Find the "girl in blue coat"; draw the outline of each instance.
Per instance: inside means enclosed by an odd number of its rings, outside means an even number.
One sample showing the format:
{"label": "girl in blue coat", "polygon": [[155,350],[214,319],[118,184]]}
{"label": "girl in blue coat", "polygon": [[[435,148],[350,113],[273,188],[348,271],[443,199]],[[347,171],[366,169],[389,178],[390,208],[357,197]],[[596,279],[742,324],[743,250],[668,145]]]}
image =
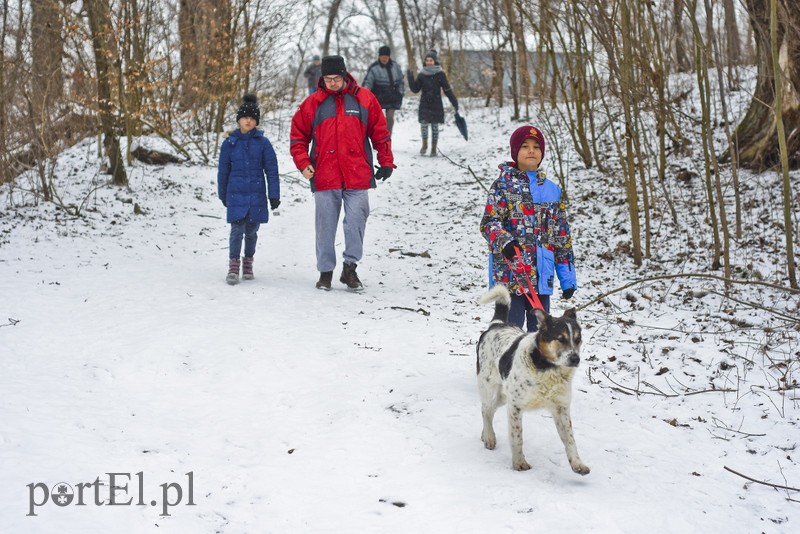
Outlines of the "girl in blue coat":
{"label": "girl in blue coat", "polygon": [[269,140],[261,130],[255,129],[260,120],[260,111],[255,95],[247,94],[238,110],[236,118],[239,128],[231,133],[222,144],[218,164],[218,196],[227,210],[227,222],[231,224],[229,247],[229,268],[226,280],[231,285],[238,284],[242,243],[244,239],[244,254],[241,278],[247,280],[253,279],[253,261],[260,224],[268,222],[269,216],[267,199],[272,210],[276,210],[280,203],[279,171],[275,152]]}
{"label": "girl in blue coat", "polygon": [[500,166],[501,174],[491,187],[479,229],[490,246],[490,285],[500,282],[509,288],[512,298],[508,321],[522,328],[527,323],[527,331],[536,330],[537,322],[531,305],[523,293],[530,292],[523,281],[522,288],[516,277],[525,280],[520,271],[527,273],[545,311],[549,313],[550,297],[554,292],[554,277],[558,277],[564,299],[571,298],[577,287],[572,244],[566,208],[558,185],[547,179],[539,167],[545,152],[544,138],[540,130],[531,126],[524,126],[515,130],[510,139],[511,156],[516,160]]}

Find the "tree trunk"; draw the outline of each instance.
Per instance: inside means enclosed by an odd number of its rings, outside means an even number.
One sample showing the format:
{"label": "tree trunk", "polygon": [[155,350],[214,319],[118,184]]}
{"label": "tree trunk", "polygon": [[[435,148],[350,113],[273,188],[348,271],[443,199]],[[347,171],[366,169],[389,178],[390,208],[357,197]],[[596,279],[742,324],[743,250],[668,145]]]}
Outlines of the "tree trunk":
{"label": "tree trunk", "polygon": [[112,182],[116,185],[127,185],[128,181],[123,159],[121,153],[119,138],[114,130],[115,120],[114,107],[112,103],[112,93],[115,58],[119,55],[113,42],[111,34],[114,30],[111,20],[108,0],[86,0],[85,4],[90,27],[95,58],[99,112],[101,127],[104,139],[103,144],[110,163],[110,171],[112,175]]}
{"label": "tree trunk", "polygon": [[[769,0],[745,0],[755,39],[758,75],[755,89],[748,111],[734,133],[733,140],[741,166],[758,172],[778,166],[780,162],[780,153],[775,115],[773,109],[776,100],[775,87],[775,69],[771,58]],[[783,92],[782,115],[786,131],[791,133],[786,140],[788,164],[793,169],[800,168],[800,98],[800,38],[796,35],[800,27],[800,13],[793,4],[790,8],[784,0],[776,22],[775,36],[779,50],[783,44],[787,47],[786,62],[781,68],[787,75],[781,79]],[[729,161],[728,155],[722,155],[721,161]]]}
{"label": "tree trunk", "polygon": [[[775,83],[776,93],[775,110],[777,135],[778,137],[782,176],[784,207],[784,221],[787,252],[788,275],[791,288],[798,288],[794,258],[792,209],[793,199],[788,167],[788,159],[785,132],[782,114],[783,90],[781,82]],[[774,71],[778,74],[777,78],[781,79],[781,68],[779,62],[779,49],[777,35],[777,23],[778,17],[777,0],[770,0],[770,21],[771,53]]]}
{"label": "tree trunk", "polygon": [[[0,47],[0,185],[12,179],[11,164],[9,160],[9,154],[7,138],[7,102],[8,96],[5,64],[7,60],[5,47]],[[7,16],[7,9],[3,9],[1,17],[2,19],[0,30],[0,42],[5,43],[6,39],[8,21]]]}
{"label": "tree trunk", "polygon": [[407,16],[406,15],[404,0],[398,0],[399,13],[403,35],[407,57],[408,67],[416,78],[418,71],[413,49],[413,44],[410,36]]}
{"label": "tree trunk", "polygon": [[[524,97],[525,109],[525,119],[527,120],[530,116],[529,106],[530,104],[530,73],[528,67],[528,53],[524,38],[524,32],[513,0],[506,0],[505,7],[510,32],[514,37],[514,43],[516,46],[516,58],[513,63],[520,86],[519,91],[520,96]],[[515,105],[515,117],[519,118],[519,112]]]}
{"label": "tree trunk", "polygon": [[620,73],[620,93],[625,119],[625,156],[626,164],[624,170],[625,174],[629,213],[631,221],[631,234],[633,258],[635,266],[641,266],[643,261],[641,242],[641,230],[639,218],[639,199],[636,181],[637,175],[635,162],[637,155],[634,150],[634,142],[633,138],[636,134],[633,112],[634,103],[631,96],[634,90],[634,79],[632,55],[633,40],[630,7],[627,3],[632,0],[622,0],[620,13],[621,23],[622,45],[623,49]]}
{"label": "tree trunk", "polygon": [[683,26],[683,8],[684,0],[673,0],[674,38],[673,36],[674,45],[675,63],[678,72],[690,72],[692,64],[687,51],[686,36]]}
{"label": "tree trunk", "polygon": [[724,23],[726,40],[727,62],[728,65],[739,65],[741,58],[741,45],[735,10],[734,0],[723,0],[724,16]]}
{"label": "tree trunk", "polygon": [[31,0],[31,58],[33,67],[31,71],[34,107],[37,111],[48,110],[63,95],[64,81],[62,65],[62,58],[64,54],[64,44],[61,36],[63,24],[63,19],[60,10],[61,2],[57,0]]}
{"label": "tree trunk", "polygon": [[330,41],[334,26],[342,0],[332,0],[329,12],[328,20],[325,34],[322,52],[323,56],[326,56],[330,54]]}
{"label": "tree trunk", "polygon": [[217,101],[221,95],[225,95],[229,80],[237,76],[233,51],[230,43],[232,10],[231,0],[180,0],[178,23],[180,41],[181,73],[182,92],[181,97],[181,108],[186,109],[196,109]]}
{"label": "tree trunk", "polygon": [[61,61],[64,49],[64,45],[61,37],[63,22],[60,3],[55,0],[31,0],[31,59],[33,67],[31,71],[31,111],[32,155],[39,169],[41,193],[46,202],[52,200],[50,187],[44,171],[45,161],[52,156],[55,151],[51,119],[63,94],[64,79]]}

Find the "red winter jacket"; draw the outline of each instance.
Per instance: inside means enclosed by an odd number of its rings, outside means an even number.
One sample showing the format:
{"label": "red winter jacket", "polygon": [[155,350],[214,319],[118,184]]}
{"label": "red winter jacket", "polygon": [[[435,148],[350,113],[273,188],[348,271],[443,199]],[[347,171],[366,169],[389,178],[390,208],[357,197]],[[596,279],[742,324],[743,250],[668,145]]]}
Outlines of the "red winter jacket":
{"label": "red winter jacket", "polygon": [[290,150],[295,164],[301,171],[312,164],[316,173],[311,181],[312,190],[318,191],[334,189],[365,189],[375,187],[372,146],[377,150],[379,166],[394,167],[390,136],[381,106],[372,92],[358,85],[352,76],[348,73],[345,88],[339,92],[329,91],[320,77],[318,89],[304,100],[292,120],[290,139]]}

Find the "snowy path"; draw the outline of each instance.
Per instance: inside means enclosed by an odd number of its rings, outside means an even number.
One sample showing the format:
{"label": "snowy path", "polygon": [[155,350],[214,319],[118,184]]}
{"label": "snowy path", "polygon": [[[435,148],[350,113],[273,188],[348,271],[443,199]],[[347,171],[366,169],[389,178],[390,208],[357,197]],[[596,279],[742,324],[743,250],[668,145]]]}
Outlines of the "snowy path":
{"label": "snowy path", "polygon": [[[795,455],[797,414],[787,406],[787,420],[774,417],[769,404],[737,414],[719,393],[670,399],[627,396],[589,382],[586,362],[576,376],[573,413],[577,444],[592,473],[582,478],[571,472],[551,420],[540,412],[525,416],[525,449],[534,469],[521,474],[511,470],[504,411],[497,413],[498,449],[486,452],[480,440],[480,411],[475,382],[474,344],[493,311],[474,304],[485,286],[484,249],[477,227],[485,195],[469,174],[443,159],[418,156],[419,133],[411,111],[396,126],[395,154],[399,169],[371,195],[372,212],[359,274],[367,287],[362,295],[344,291],[335,271],[333,292],[316,291],[311,195],[297,183],[283,139],[276,141],[283,171],[296,180],[284,185],[281,213],[261,229],[253,281],[229,288],[224,282],[228,228],[215,197],[214,168],[182,167],[133,175],[132,188],[148,215],[137,218],[110,193],[97,201],[100,213],[120,214],[118,226],[102,220],[78,234],[51,222],[17,227],[0,250],[0,324],[8,317],[20,322],[0,328],[0,474],[0,517],[4,532],[340,533],[451,532],[673,533],[704,532],[796,532],[800,508],[772,489],[750,485],[723,470],[723,464],[774,477],[781,465],[789,482],[800,480]],[[476,110],[470,145],[458,139],[453,125],[443,130],[441,145],[446,154],[491,178],[504,155],[508,128],[497,128]],[[131,488],[116,499],[133,505],[109,506],[104,484],[99,507],[87,488],[84,506],[44,504],[31,508],[29,484],[108,482],[110,472],[132,474]],[[587,324],[585,358],[601,366],[618,352],[613,330],[595,331]],[[707,429],[714,413],[732,426],[745,419],[749,433],[770,435],[769,441],[730,435],[718,440]],[[162,516],[162,483],[181,483],[184,500]],[[143,472],[145,505],[138,505],[137,472]],[[187,472],[193,473],[193,506],[188,506]],[[144,193],[171,181],[177,183],[158,196]],[[587,263],[579,277],[593,279]],[[591,233],[591,221],[584,221],[581,232]],[[430,258],[401,254],[429,252]]]}

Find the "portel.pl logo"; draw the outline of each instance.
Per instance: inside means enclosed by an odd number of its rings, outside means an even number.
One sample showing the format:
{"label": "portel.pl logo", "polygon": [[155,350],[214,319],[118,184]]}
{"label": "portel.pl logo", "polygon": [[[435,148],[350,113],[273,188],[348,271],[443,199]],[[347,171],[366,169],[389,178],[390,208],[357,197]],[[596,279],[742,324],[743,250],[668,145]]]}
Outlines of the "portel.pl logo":
{"label": "portel.pl logo", "polygon": [[[142,506],[161,507],[160,516],[171,516],[170,509],[183,503],[187,506],[194,506],[194,476],[192,471],[186,473],[186,488],[180,482],[166,482],[159,485],[161,489],[159,499],[145,500],[144,473],[140,472],[134,474],[117,472],[104,473],[108,476],[107,484],[98,477],[92,482],[81,482],[74,485],[62,482],[50,486],[42,482],[27,484],[29,508],[26,516],[38,516],[37,509],[44,506],[49,502],[59,507],[76,506]],[[136,500],[132,497],[135,490]],[[131,488],[134,483],[137,488]]]}

